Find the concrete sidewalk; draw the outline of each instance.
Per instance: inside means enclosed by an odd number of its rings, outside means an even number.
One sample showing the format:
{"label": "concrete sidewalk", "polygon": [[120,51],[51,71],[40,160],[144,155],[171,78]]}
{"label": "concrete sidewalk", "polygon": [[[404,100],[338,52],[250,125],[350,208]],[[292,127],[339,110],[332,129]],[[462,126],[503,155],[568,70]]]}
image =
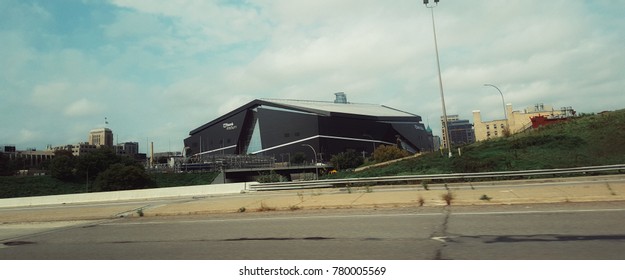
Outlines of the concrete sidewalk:
{"label": "concrete sidewalk", "polygon": [[459,205],[495,205],[605,201],[625,201],[625,175],[575,178],[568,181],[560,179],[546,180],[532,180],[450,184],[447,189],[442,185],[430,185],[427,191],[420,185],[389,186],[319,189],[261,192],[255,192],[242,194],[155,201],[142,200],[113,204],[94,205],[90,204],[78,205],[63,205],[44,207],[7,208],[0,210],[0,223],[11,223],[109,219],[117,217],[165,216],[191,215],[221,213],[241,213],[265,211],[289,211],[321,209],[413,207],[443,207],[447,205],[444,195],[451,194],[450,206]]}

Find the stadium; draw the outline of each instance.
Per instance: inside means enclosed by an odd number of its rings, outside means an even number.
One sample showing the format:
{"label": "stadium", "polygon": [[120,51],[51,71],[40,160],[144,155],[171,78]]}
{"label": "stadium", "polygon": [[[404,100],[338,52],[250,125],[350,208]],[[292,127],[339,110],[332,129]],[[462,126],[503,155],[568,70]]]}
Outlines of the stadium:
{"label": "stadium", "polygon": [[188,138],[184,140],[186,156],[256,155],[273,158],[277,162],[286,162],[293,154],[304,153],[307,159],[319,162],[328,162],[333,155],[350,150],[369,156],[378,145],[396,145],[412,153],[433,150],[432,137],[421,122],[420,116],[382,105],[355,103],[349,103],[344,93],[337,93],[335,102],[270,99],[256,99],[191,131]]}

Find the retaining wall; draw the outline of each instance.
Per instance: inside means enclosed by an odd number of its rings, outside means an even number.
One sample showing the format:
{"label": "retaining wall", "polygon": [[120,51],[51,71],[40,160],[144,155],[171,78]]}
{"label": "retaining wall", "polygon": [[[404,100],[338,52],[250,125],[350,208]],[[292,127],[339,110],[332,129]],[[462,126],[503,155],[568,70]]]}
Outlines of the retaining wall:
{"label": "retaining wall", "polygon": [[63,204],[103,202],[166,198],[186,197],[225,194],[235,194],[247,189],[247,183],[232,183],[230,184],[202,185],[193,186],[135,190],[109,192],[87,193],[30,197],[10,198],[0,199],[0,208],[5,207],[16,207],[33,206]]}

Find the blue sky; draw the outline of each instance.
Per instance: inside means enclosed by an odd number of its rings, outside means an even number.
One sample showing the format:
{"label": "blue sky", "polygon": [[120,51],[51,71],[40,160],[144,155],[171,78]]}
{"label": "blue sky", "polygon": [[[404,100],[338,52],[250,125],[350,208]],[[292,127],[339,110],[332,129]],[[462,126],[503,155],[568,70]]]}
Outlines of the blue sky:
{"label": "blue sky", "polygon": [[[439,134],[441,111],[430,12],[420,1],[369,1],[365,0],[319,1],[262,0],[258,1],[206,1],[56,0],[52,1],[0,0],[0,117],[0,145],[13,144],[20,149],[45,147],[86,141],[88,131],[102,125],[106,116],[119,142],[138,141],[143,152],[148,141],[153,142],[158,151],[181,151],[189,131],[255,98],[282,98],[333,101],[334,92],[344,91],[351,102],[382,104],[420,115]],[[485,120],[502,118],[501,100],[497,91],[482,84],[496,84],[516,110],[542,102],[557,107],[572,106],[579,112],[595,112],[625,108],[625,1],[543,1],[523,0],[501,1],[464,1],[442,0],[435,13],[447,112],[470,119],[472,110],[481,110]]]}

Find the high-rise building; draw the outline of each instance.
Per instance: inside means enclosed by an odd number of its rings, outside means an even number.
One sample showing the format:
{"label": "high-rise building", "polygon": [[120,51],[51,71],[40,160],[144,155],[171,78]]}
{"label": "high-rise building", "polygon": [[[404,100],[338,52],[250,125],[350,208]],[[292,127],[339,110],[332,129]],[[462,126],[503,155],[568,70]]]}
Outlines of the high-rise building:
{"label": "high-rise building", "polygon": [[98,147],[103,146],[105,146],[111,148],[113,147],[113,135],[112,131],[108,128],[99,128],[97,129],[91,130],[89,133],[89,139],[88,143],[91,145],[94,145]]}
{"label": "high-rise building", "polygon": [[[447,115],[447,126],[449,130],[449,135],[451,142],[452,147],[458,145],[463,145],[470,144],[475,142],[475,135],[473,130],[473,126],[468,120],[464,120],[460,119],[458,115]],[[443,139],[443,148],[447,150],[445,138],[447,134],[444,130],[443,118],[441,115],[441,123]]]}
{"label": "high-rise building", "polygon": [[131,157],[136,157],[139,153],[139,143],[137,142],[124,142],[126,143],[121,143],[117,145],[115,150],[118,155],[123,155]]}

